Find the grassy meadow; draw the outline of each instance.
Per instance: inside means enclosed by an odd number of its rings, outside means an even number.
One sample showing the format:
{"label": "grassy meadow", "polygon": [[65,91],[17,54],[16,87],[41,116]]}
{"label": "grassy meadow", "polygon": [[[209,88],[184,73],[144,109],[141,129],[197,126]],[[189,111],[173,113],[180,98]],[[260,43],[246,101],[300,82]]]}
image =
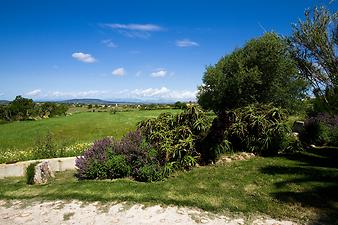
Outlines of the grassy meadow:
{"label": "grassy meadow", "polygon": [[[70,116],[52,118],[35,121],[17,121],[9,123],[0,124],[0,153],[20,151],[22,152],[31,150],[34,146],[38,139],[50,132],[52,133],[53,139],[58,145],[67,146],[84,143],[89,143],[106,136],[112,136],[116,138],[119,138],[129,131],[135,128],[137,123],[142,120],[155,117],[164,112],[170,112],[175,113],[180,112],[180,110],[168,109],[166,110],[134,110],[122,112],[118,112],[115,114],[107,112],[85,112],[75,113]],[[0,162],[3,162],[2,158],[4,154],[0,154]]]}
{"label": "grassy meadow", "polygon": [[337,224],[338,218],[338,201],[336,193],[338,189],[338,155],[336,149],[316,149],[309,152],[268,158],[256,157],[246,161],[234,161],[221,166],[208,166],[195,168],[190,171],[176,173],[171,177],[164,181],[152,183],[141,183],[127,179],[107,180],[79,180],[74,177],[74,171],[68,171],[57,174],[55,179],[50,184],[39,186],[27,185],[24,178],[8,178],[0,181],[0,199],[65,200],[79,199],[85,201],[99,201],[103,202],[120,201],[136,202],[146,204],[159,204],[197,207],[209,211],[233,215],[237,213],[249,217],[253,215],[267,215],[277,218],[293,220],[301,224]]}

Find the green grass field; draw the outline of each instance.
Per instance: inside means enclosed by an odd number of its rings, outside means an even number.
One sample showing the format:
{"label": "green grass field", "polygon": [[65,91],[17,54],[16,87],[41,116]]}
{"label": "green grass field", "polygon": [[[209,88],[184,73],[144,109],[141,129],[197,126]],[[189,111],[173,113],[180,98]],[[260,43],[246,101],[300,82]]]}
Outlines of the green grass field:
{"label": "green grass field", "polygon": [[[78,113],[65,117],[59,117],[35,121],[20,121],[3,124],[0,124],[0,153],[11,151],[24,151],[33,147],[39,137],[46,135],[47,132],[51,132],[56,143],[56,144],[68,146],[72,145],[76,143],[91,142],[100,138],[108,136],[119,138],[129,131],[135,128],[137,123],[138,122],[145,119],[155,117],[164,112],[170,112],[177,113],[181,110],[155,110],[143,111],[133,110],[135,111],[119,112],[113,114],[106,112],[86,112]],[[1,154],[0,156],[0,163],[1,161]]]}
{"label": "green grass field", "polygon": [[208,211],[235,214],[240,213],[245,216],[256,215],[267,215],[277,218],[290,219],[303,224],[337,224],[338,218],[338,154],[337,150],[318,149],[313,151],[279,157],[267,158],[258,157],[245,161],[235,161],[222,166],[209,166],[196,168],[188,172],[179,172],[165,181],[152,183],[140,183],[128,179],[110,180],[77,180],[74,176],[74,171],[58,173],[55,179],[50,184],[40,186],[27,185],[24,178],[8,178],[0,181],[0,199],[67,200],[77,199],[85,201],[124,201],[148,204],[171,204],[183,206],[197,207]]}

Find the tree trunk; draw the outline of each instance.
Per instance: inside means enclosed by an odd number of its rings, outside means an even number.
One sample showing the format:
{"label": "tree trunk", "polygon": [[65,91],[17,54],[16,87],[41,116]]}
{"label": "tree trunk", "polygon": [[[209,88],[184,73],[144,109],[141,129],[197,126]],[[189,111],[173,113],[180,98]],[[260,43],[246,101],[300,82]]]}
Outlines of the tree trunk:
{"label": "tree trunk", "polygon": [[207,135],[197,144],[197,150],[201,155],[201,163],[203,164],[207,164],[211,162],[214,162],[217,156],[215,150],[216,147],[224,141],[225,136],[225,132],[232,124],[235,120],[235,116],[234,112],[228,111],[220,113],[214,120],[213,119],[212,125],[209,130]]}

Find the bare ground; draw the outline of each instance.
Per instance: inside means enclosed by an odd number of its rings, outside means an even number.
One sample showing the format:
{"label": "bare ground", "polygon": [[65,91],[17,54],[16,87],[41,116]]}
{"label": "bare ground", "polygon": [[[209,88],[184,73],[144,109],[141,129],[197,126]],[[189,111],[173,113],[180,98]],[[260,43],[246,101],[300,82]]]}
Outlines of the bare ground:
{"label": "bare ground", "polygon": [[17,225],[21,224],[30,225],[36,224],[61,225],[59,224],[91,225],[119,224],[124,225],[131,224],[135,225],[158,224],[170,225],[172,224],[193,225],[197,224],[218,225],[239,225],[244,224],[267,225],[295,225],[290,221],[279,221],[265,217],[245,218],[238,217],[231,218],[227,216],[214,214],[197,209],[181,207],[171,206],[166,207],[158,205],[146,207],[140,204],[118,203],[87,203],[79,201],[46,201],[42,202],[23,200],[12,200],[8,201],[0,200],[0,225]]}

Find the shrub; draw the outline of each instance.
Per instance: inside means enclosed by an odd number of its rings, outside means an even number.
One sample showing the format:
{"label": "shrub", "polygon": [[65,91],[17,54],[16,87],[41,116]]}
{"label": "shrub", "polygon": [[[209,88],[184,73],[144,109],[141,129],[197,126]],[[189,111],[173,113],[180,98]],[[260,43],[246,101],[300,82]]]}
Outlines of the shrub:
{"label": "shrub", "polygon": [[335,145],[334,142],[335,131],[338,127],[338,115],[332,115],[328,113],[318,113],[317,115],[307,118],[304,123],[304,131],[300,134],[300,138],[303,143],[308,145],[311,144],[320,145],[324,145],[328,144]]}
{"label": "shrub", "polygon": [[77,156],[76,162],[77,172],[76,176],[80,179],[89,179],[102,178],[106,178],[106,174],[104,165],[108,158],[107,156],[107,152],[112,148],[113,144],[113,140],[110,138],[105,138],[95,142],[92,147],[88,149],[84,152],[82,156],[78,157]]}
{"label": "shrub", "polygon": [[58,151],[57,146],[54,139],[53,135],[51,132],[47,132],[47,134],[46,135],[42,137],[38,137],[36,141],[35,147],[33,149],[33,157],[37,159],[53,158],[58,156]]}
{"label": "shrub", "polygon": [[186,167],[185,160],[182,159],[186,156],[190,156],[197,160],[199,154],[196,150],[196,141],[203,137],[210,126],[210,120],[202,110],[195,106],[189,106],[185,111],[175,116],[168,113],[163,113],[155,119],[150,119],[139,122],[138,127],[146,139],[157,152],[157,159],[162,166],[169,162],[176,162],[176,168],[182,168]]}
{"label": "shrub", "polygon": [[270,105],[253,105],[245,107],[239,109],[235,112],[236,116],[236,120],[227,131],[226,138],[229,143],[223,147],[229,150],[230,146],[235,151],[247,151],[262,155],[273,155],[278,153],[283,147],[284,140],[290,132],[289,128],[286,125],[286,112],[280,108],[277,108]]}
{"label": "shrub", "polygon": [[35,166],[40,162],[34,162],[36,163],[31,163],[26,169],[26,183],[32,185],[34,184],[35,168]]}
{"label": "shrub", "polygon": [[337,127],[333,129],[332,129],[330,137],[330,141],[329,143],[333,146],[338,147],[338,127]]}
{"label": "shrub", "polygon": [[158,181],[163,179],[161,168],[158,165],[154,164],[149,164],[143,166],[138,169],[135,175],[135,178],[137,181],[146,182]]}
{"label": "shrub", "polygon": [[137,170],[141,167],[149,162],[153,161],[157,161],[155,158],[150,156],[149,152],[152,148],[145,140],[139,130],[138,130],[127,133],[119,142],[115,142],[111,152],[109,153],[112,154],[119,154],[124,156],[126,160],[126,161],[132,168],[131,175],[134,176]]}
{"label": "shrub", "polygon": [[282,148],[284,153],[294,153],[303,151],[303,149],[304,149],[302,144],[298,137],[291,133],[285,137],[283,141]]}
{"label": "shrub", "polygon": [[126,177],[130,175],[131,171],[131,167],[127,162],[125,158],[121,155],[114,155],[110,157],[105,164],[107,172],[107,178],[111,179],[120,178]]}
{"label": "shrub", "polygon": [[[130,175],[136,179],[139,175],[139,169],[151,163],[160,167],[157,159],[156,158],[156,153],[152,152],[152,148],[143,138],[140,131],[136,130],[128,133],[119,141],[114,140],[110,138],[106,138],[95,142],[93,146],[84,152],[84,154],[76,159],[76,165],[78,168],[76,176],[80,179],[109,179],[126,177]],[[154,175],[150,174],[149,180],[155,180]],[[147,173],[143,173],[142,180],[144,180]]]}
{"label": "shrub", "polygon": [[78,177],[84,179],[105,179],[107,178],[107,170],[105,165],[103,162],[99,162],[94,160],[88,162],[86,169],[82,175],[80,177],[78,172]]}

